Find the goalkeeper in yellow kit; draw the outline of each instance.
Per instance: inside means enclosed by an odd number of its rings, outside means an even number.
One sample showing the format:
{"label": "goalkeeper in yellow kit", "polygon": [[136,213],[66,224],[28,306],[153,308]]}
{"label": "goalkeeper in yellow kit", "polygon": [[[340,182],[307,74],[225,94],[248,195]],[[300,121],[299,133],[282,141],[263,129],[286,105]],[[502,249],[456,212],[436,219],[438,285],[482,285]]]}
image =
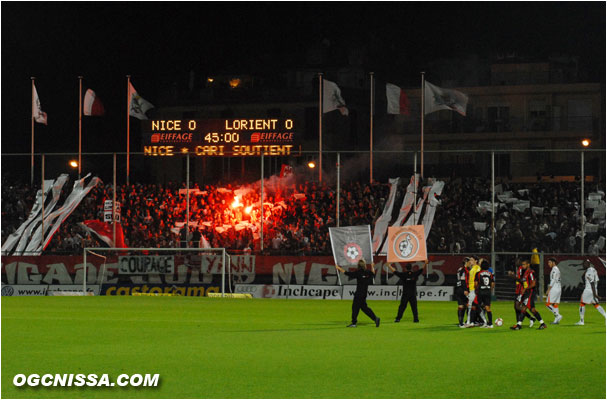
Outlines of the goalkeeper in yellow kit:
{"label": "goalkeeper in yellow kit", "polygon": [[475,279],[476,275],[481,269],[479,265],[479,258],[476,256],[470,256],[467,265],[469,269],[469,276],[468,283],[469,287],[468,304],[468,316],[466,324],[467,327],[473,326],[476,319],[476,307],[475,302],[476,298],[475,285]]}

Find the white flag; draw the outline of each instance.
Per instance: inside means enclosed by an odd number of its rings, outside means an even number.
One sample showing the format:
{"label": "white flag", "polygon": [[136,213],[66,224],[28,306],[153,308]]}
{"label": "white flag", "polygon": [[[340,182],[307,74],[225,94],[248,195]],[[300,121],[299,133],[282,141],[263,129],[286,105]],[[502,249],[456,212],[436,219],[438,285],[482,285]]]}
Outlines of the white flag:
{"label": "white flag", "polygon": [[425,81],[424,102],[425,109],[424,113],[427,114],[440,110],[453,110],[466,117],[466,109],[468,101],[468,97],[464,94],[456,90],[450,89],[444,89],[431,84],[427,81]]}
{"label": "white flag", "polygon": [[391,186],[387,201],[386,201],[383,212],[377,220],[375,224],[373,235],[373,251],[376,252],[378,251],[380,245],[382,245],[383,240],[388,228],[388,226],[392,217],[392,212],[395,200],[398,185],[400,181],[400,178],[393,179],[388,179]]}
{"label": "white flag", "polygon": [[342,113],[340,114],[348,116],[349,112],[346,106],[346,104],[342,96],[339,87],[333,82],[323,79],[323,113],[327,113],[336,110],[338,110]]}
{"label": "white flag", "polygon": [[40,102],[35,85],[33,87],[33,103],[32,107],[33,113],[33,117],[36,122],[41,123],[47,125],[47,115],[43,110],[42,112]]}
{"label": "white flag", "polygon": [[29,255],[39,256],[49,243],[52,237],[64,220],[74,211],[81,201],[101,180],[94,176],[85,187],[85,180],[89,179],[90,173],[83,178],[74,183],[72,191],[60,208],[45,216],[44,223],[44,233],[40,225],[32,235],[25,251]]}
{"label": "white flag", "polygon": [[145,113],[149,110],[154,107],[151,103],[139,96],[133,85],[129,81],[129,115],[142,120],[149,120]]}

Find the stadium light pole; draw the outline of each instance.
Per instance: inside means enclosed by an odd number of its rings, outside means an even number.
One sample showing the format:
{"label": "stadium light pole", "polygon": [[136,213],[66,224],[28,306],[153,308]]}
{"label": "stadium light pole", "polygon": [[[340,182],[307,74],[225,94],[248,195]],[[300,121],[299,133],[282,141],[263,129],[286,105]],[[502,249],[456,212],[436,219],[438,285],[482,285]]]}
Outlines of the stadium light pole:
{"label": "stadium light pole", "polygon": [[585,205],[584,198],[585,175],[584,166],[584,152],[582,149],[581,154],[581,199],[580,203],[581,207],[580,206],[581,240],[581,254],[584,255],[584,249],[585,245],[584,240],[585,219],[584,210]]}

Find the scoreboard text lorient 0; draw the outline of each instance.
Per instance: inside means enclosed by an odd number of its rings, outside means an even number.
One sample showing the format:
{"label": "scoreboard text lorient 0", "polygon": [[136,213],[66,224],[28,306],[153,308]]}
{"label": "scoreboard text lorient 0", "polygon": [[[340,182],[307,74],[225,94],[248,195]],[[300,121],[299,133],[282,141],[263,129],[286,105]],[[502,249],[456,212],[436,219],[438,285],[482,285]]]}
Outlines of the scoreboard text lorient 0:
{"label": "scoreboard text lorient 0", "polygon": [[293,119],[163,119],[144,121],[143,144],[144,154],[154,156],[171,156],[177,154],[192,154],[200,156],[232,156],[289,155],[300,148],[296,138],[296,127]]}

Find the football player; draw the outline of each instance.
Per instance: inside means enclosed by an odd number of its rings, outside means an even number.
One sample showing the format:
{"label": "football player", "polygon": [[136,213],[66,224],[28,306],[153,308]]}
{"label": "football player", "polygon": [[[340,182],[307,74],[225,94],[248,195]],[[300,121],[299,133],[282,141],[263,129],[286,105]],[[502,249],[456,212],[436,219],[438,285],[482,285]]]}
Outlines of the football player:
{"label": "football player", "polygon": [[469,272],[468,287],[469,291],[468,298],[468,317],[466,325],[468,327],[473,327],[476,319],[476,306],[475,302],[476,298],[475,285],[475,280],[476,274],[480,271],[480,267],[478,264],[478,258],[475,256],[470,256],[468,263]]}
{"label": "football player", "polygon": [[563,318],[558,309],[560,301],[561,293],[561,284],[560,271],[557,265],[557,260],[552,257],[548,259],[548,265],[551,269],[550,276],[550,282],[547,290],[546,301],[545,305],[553,314],[555,318],[552,324],[558,324]]}
{"label": "football player", "polygon": [[[520,308],[519,295],[521,294],[523,286],[522,282],[524,271],[521,260],[517,259],[516,262],[518,265],[516,272],[508,271],[508,276],[515,278],[515,293],[514,304],[515,318],[517,322],[519,317],[521,306]],[[535,320],[527,311],[524,313],[524,317],[527,317],[529,320],[529,328],[533,327]]]}
{"label": "football player", "polygon": [[580,316],[580,320],[574,325],[584,325],[585,305],[589,303],[593,304],[595,308],[607,319],[605,311],[600,305],[599,298],[597,292],[597,287],[599,279],[596,269],[595,269],[588,258],[583,263],[583,268],[586,270],[584,276],[585,287],[581,297],[579,310]]}
{"label": "football player", "polygon": [[456,279],[455,296],[457,300],[458,304],[458,312],[459,328],[465,328],[464,322],[464,318],[467,304],[468,304],[468,295],[469,293],[468,288],[469,270],[467,264],[469,261],[469,257],[465,257],[462,262],[462,264],[457,271],[456,275]]}
{"label": "football player", "polygon": [[475,285],[478,291],[478,302],[487,314],[489,322],[485,321],[484,328],[493,328],[493,322],[491,307],[491,292],[495,285],[493,274],[489,271],[490,263],[484,259],[481,263],[481,271],[476,276],[476,281]]}
{"label": "football player", "polygon": [[530,268],[530,264],[529,260],[523,260],[522,265],[524,272],[522,283],[522,290],[517,299],[519,302],[520,308],[520,312],[518,316],[517,324],[510,328],[514,330],[520,330],[526,312],[529,308],[535,317],[541,325],[537,329],[542,330],[548,328],[535,308],[536,282],[534,270]]}

